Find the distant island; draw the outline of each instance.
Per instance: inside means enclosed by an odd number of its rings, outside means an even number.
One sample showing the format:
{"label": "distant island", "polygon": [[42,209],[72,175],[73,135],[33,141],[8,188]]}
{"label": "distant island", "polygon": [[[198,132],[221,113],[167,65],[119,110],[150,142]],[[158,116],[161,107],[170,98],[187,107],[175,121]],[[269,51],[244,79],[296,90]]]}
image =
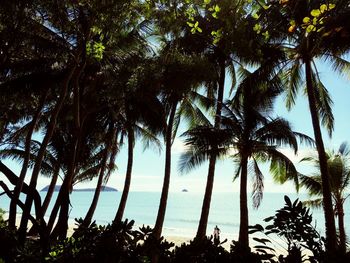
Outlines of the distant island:
{"label": "distant island", "polygon": [[[94,192],[95,190],[95,188],[79,188],[77,189],[73,189],[73,191],[78,192]],[[102,187],[101,191],[108,192],[117,192],[118,190],[114,188],[106,186],[104,187]],[[49,187],[48,185],[41,189],[42,192],[48,191]],[[55,192],[60,190],[61,185],[57,185],[54,190]]]}
{"label": "distant island", "polygon": [[187,189],[183,189],[182,192],[188,192],[188,190]]}

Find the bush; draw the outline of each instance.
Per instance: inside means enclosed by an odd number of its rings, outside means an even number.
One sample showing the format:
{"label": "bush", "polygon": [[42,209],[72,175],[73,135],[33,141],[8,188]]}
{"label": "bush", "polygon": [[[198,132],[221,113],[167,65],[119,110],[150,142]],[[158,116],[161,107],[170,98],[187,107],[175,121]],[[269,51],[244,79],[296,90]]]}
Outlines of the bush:
{"label": "bush", "polygon": [[[289,262],[294,263],[303,262],[305,257],[310,262],[323,262],[324,256],[324,238],[321,237],[312,224],[312,216],[308,208],[304,207],[302,203],[297,199],[292,203],[290,199],[285,195],[285,206],[277,211],[275,215],[264,219],[265,222],[272,222],[264,228],[259,224],[250,227],[250,234],[256,233],[260,233],[268,237],[271,235],[276,235],[284,240],[286,244],[287,256],[280,255],[278,258],[279,262]],[[269,238],[261,238],[253,237],[254,240],[260,244],[255,247],[256,251],[267,256],[275,256],[275,250],[270,247],[271,242]],[[302,253],[302,250],[308,250],[310,253]],[[271,257],[270,262],[274,262]]]}
{"label": "bush", "polygon": [[230,253],[222,247],[223,243],[215,244],[213,241],[213,236],[204,240],[200,240],[194,239],[188,244],[183,244],[179,247],[176,247],[174,251],[174,260],[171,262],[180,263],[188,262],[191,263],[200,262],[207,263],[205,262],[216,263],[221,263],[230,262]]}

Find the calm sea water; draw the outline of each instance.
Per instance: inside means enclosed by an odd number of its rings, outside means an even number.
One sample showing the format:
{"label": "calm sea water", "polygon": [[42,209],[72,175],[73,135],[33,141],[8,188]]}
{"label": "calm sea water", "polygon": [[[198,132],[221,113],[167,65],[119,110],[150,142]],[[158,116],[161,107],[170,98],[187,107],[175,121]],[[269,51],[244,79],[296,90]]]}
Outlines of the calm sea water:
{"label": "calm sea water", "polygon": [[[203,195],[198,193],[181,193],[170,193],[169,196],[163,234],[169,236],[173,236],[194,237],[200,215]],[[212,199],[209,221],[207,232],[208,235],[212,234],[213,230],[216,225],[221,229],[221,234],[222,238],[237,239],[239,227],[239,193],[214,193]],[[148,225],[152,226],[155,222],[160,198],[160,193],[150,192],[130,192],[128,201],[125,212],[125,218],[134,219],[136,226]],[[258,223],[264,225],[263,219],[273,215],[277,209],[281,208],[284,204],[283,194],[279,193],[265,193],[261,206],[257,210],[253,209],[251,203],[249,206],[249,215],[250,225]],[[102,192],[99,201],[94,218],[98,224],[105,224],[109,223],[113,220],[120,200],[121,192]],[[84,217],[88,209],[93,196],[93,192],[73,192],[71,198],[70,223],[74,224],[74,218]],[[312,210],[315,225],[319,231],[323,234],[324,230],[324,222],[322,210]],[[8,211],[9,199],[1,195],[0,200],[0,207]],[[301,200],[306,200],[307,196],[303,194],[288,194],[292,201],[298,198]],[[350,217],[347,213],[345,216],[345,225],[347,228],[350,224]],[[349,201],[345,205],[346,213],[350,205]],[[44,197],[45,193],[41,191],[41,196]],[[57,192],[52,197],[56,198]],[[350,235],[349,228],[346,232]]]}

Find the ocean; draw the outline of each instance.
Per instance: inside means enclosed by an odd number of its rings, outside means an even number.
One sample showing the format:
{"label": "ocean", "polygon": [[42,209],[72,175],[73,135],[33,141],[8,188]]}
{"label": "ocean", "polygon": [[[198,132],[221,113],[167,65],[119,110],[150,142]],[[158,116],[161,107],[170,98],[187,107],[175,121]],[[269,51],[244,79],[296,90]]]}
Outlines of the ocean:
{"label": "ocean", "polygon": [[[183,192],[169,193],[168,203],[163,231],[163,236],[175,236],[193,238],[196,232],[201,210],[203,195],[199,193]],[[239,193],[213,193],[207,231],[207,235],[211,235],[216,225],[221,229],[221,239],[237,240],[239,229]],[[159,203],[160,196],[160,192],[130,192],[124,216],[126,218],[135,220],[135,227],[139,227],[143,225],[148,225],[152,226],[155,222]],[[275,214],[275,211],[283,207],[284,203],[283,193],[264,193],[264,197],[260,206],[257,210],[252,208],[251,200],[249,200],[249,225],[259,224],[266,225],[263,219]],[[121,192],[102,192],[94,215],[94,219],[99,224],[106,224],[111,223],[115,215],[119,202],[121,196]],[[84,217],[88,209],[94,193],[92,192],[72,192],[71,197],[70,224],[74,225],[74,218]],[[312,210],[313,218],[313,223],[321,234],[324,235],[324,221],[322,209]],[[10,200],[3,195],[0,198],[0,208],[8,210]],[[297,198],[302,201],[307,199],[307,194],[287,194],[293,202]],[[345,228],[350,226],[350,217],[348,213],[345,216]],[[345,213],[348,212],[349,204],[349,200],[345,205]],[[46,193],[41,191],[41,196],[44,197]],[[53,201],[57,195],[55,191]],[[350,235],[349,228],[346,234]],[[50,206],[48,212],[52,209]]]}

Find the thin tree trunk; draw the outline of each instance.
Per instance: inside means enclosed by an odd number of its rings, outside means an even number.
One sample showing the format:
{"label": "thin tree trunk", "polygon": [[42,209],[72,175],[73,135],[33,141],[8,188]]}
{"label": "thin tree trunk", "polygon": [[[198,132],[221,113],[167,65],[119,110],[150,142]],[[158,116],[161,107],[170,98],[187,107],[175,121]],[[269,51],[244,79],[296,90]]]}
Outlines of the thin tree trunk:
{"label": "thin tree trunk", "polygon": [[346,238],[344,220],[344,212],[343,205],[341,202],[338,206],[337,204],[338,219],[339,235],[339,247],[341,252],[344,253],[346,252]]}
{"label": "thin tree trunk", "polygon": [[[196,236],[196,239],[202,240],[206,237],[206,233],[207,227],[210,208],[212,194],[214,182],[215,169],[216,163],[216,154],[211,152],[210,156],[206,187],[205,191],[199,223]],[[215,128],[219,128],[221,121],[221,115],[223,99],[225,78],[225,63],[223,59],[220,62],[220,69],[218,85],[218,90],[216,110],[214,125]]]}
{"label": "thin tree trunk", "polygon": [[62,200],[61,194],[60,196],[59,192],[55,203],[51,211],[51,213],[48,221],[47,228],[49,233],[51,233],[52,230],[56,219],[58,214],[61,203],[61,198]]}
{"label": "thin tree trunk", "polygon": [[[28,220],[30,220],[35,227],[39,230],[40,238],[41,249],[41,253],[43,256],[47,255],[48,249],[48,234],[46,229],[46,225],[43,219],[39,220],[35,219],[32,215],[29,215]],[[3,181],[0,181],[0,185],[11,200],[12,200],[13,196],[13,195],[6,185]],[[23,210],[24,208],[24,204],[19,200],[21,199],[17,199],[17,205]],[[23,189],[27,188],[27,184],[23,184]]]}
{"label": "thin tree trunk", "polygon": [[241,170],[240,191],[240,222],[239,237],[238,241],[241,247],[245,249],[249,248],[248,226],[249,224],[248,210],[247,189],[247,171],[248,159],[246,156],[242,156],[241,165]]}
{"label": "thin tree trunk", "polygon": [[165,169],[163,183],[159,207],[156,222],[153,230],[153,234],[155,238],[159,239],[161,236],[164,221],[166,210],[168,195],[170,182],[171,168],[171,159],[172,137],[172,130],[177,106],[177,102],[173,102],[166,130],[166,142],[165,165]]}
{"label": "thin tree trunk", "polygon": [[55,170],[52,178],[43,203],[42,208],[42,212],[45,217],[46,212],[52,198],[53,193],[55,189],[57,181],[59,174],[60,168],[59,163],[58,163],[55,168]]}
{"label": "thin tree trunk", "polygon": [[54,232],[52,235],[54,239],[56,232],[60,240],[65,239],[67,235],[68,225],[69,212],[70,198],[70,193],[72,189],[74,174],[75,176],[75,169],[78,152],[81,146],[81,140],[83,125],[86,115],[82,119],[80,108],[81,107],[80,94],[79,80],[81,75],[85,68],[86,64],[86,58],[84,52],[82,61],[80,65],[75,73],[74,79],[73,94],[74,114],[75,132],[73,138],[75,138],[72,150],[73,153],[66,176],[64,180],[60,189],[59,195],[61,195],[60,202],[60,208],[59,217]]}
{"label": "thin tree trunk", "polygon": [[128,125],[128,160],[126,173],[123,191],[122,194],[118,209],[114,220],[116,222],[118,222],[122,220],[127,201],[128,196],[131,183],[132,170],[133,164],[133,160],[134,140],[134,132],[131,126],[132,125]]}
{"label": "thin tree trunk", "polygon": [[88,211],[84,219],[83,224],[85,226],[89,226],[92,220],[94,213],[96,209],[102,186],[103,180],[103,178],[105,174],[107,158],[108,153],[108,149],[105,149],[106,152],[104,157],[102,161],[102,165],[100,171],[97,184],[93,198],[92,202]]}
{"label": "thin tree trunk", "polygon": [[58,220],[53,235],[52,233],[52,238],[56,238],[56,233],[60,241],[66,238],[68,227],[69,208],[70,202],[70,193],[72,188],[74,173],[75,175],[75,166],[80,139],[78,135],[77,137],[72,150],[73,154],[67,173],[64,179],[57,198],[56,203],[60,203],[60,208]]}
{"label": "thin tree trunk", "polygon": [[[55,168],[54,169],[54,173],[52,178],[46,195],[42,206],[41,207],[41,213],[43,217],[45,216],[47,209],[52,197],[53,193],[55,189],[56,184],[58,177],[60,168],[59,163],[57,163]],[[38,229],[33,225],[29,231],[28,230],[28,235],[34,235],[37,233]],[[47,226],[47,230],[48,234],[50,232]],[[38,217],[37,220],[39,220]]]}
{"label": "thin tree trunk", "polygon": [[[18,178],[15,173],[14,173],[4,164],[0,161],[0,172],[4,174],[8,180],[12,185],[16,185],[18,180]],[[37,212],[41,207],[41,198],[37,190],[35,188],[34,195],[34,204]],[[30,190],[29,186],[25,183],[23,183],[22,192],[22,193],[28,194]],[[23,207],[21,207],[22,209],[23,211]],[[38,219],[38,215],[36,215],[37,217]]]}
{"label": "thin tree trunk", "polygon": [[23,185],[27,172],[30,159],[31,151],[30,146],[31,148],[31,143],[32,135],[36,127],[43,107],[46,99],[47,97],[48,91],[46,91],[44,95],[40,100],[37,111],[34,115],[29,127],[29,129],[26,136],[25,143],[25,155],[23,161],[21,172],[14,190],[13,199],[11,199],[9,213],[9,219],[8,224],[10,228],[15,229],[16,225],[16,221],[17,209],[16,209],[19,197],[22,190]]}
{"label": "thin tree trunk", "polygon": [[53,134],[56,124],[58,115],[64,103],[65,99],[68,89],[69,83],[74,71],[75,71],[75,66],[69,73],[64,81],[63,86],[61,90],[60,96],[53,110],[49,124],[45,135],[39,150],[35,163],[33,170],[32,175],[29,186],[31,189],[28,194],[26,198],[25,205],[19,230],[19,241],[23,244],[25,239],[28,222],[28,217],[29,217],[33,201],[33,196],[32,192],[36,189],[37,180],[41,169],[41,165],[45,154],[46,148]]}
{"label": "thin tree trunk", "polygon": [[308,98],[309,106],[313,127],[316,145],[318,153],[322,183],[323,204],[325,217],[326,241],[326,247],[329,253],[334,254],[337,246],[335,241],[336,239],[336,232],[334,216],[333,208],[332,203],[328,169],[327,164],[327,158],[325,152],[319,120],[319,116],[317,111],[316,102],[315,92],[312,81],[311,61],[306,59],[305,64],[306,85]]}

